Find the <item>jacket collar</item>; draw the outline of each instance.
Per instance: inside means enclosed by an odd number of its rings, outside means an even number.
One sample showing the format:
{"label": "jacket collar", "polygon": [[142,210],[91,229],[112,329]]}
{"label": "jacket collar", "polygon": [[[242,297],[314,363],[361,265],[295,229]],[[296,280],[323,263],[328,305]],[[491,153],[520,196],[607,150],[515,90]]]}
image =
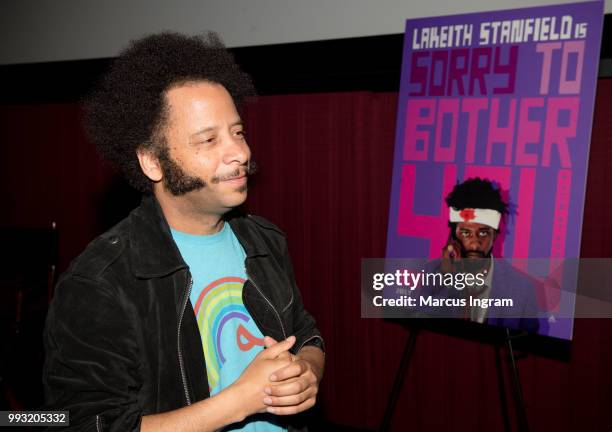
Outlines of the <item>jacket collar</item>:
{"label": "jacket collar", "polygon": [[[140,206],[133,211],[131,217],[131,226],[129,232],[129,240],[131,255],[131,267],[135,276],[141,278],[152,278],[166,276],[179,270],[188,268],[181,255],[172,237],[169,226],[157,199],[151,195],[144,195],[141,202]],[[226,221],[230,223],[231,227],[245,251],[248,259],[256,256],[267,255],[267,249],[263,241],[253,228],[253,223],[249,217],[245,217],[239,210],[234,209],[225,216]]]}

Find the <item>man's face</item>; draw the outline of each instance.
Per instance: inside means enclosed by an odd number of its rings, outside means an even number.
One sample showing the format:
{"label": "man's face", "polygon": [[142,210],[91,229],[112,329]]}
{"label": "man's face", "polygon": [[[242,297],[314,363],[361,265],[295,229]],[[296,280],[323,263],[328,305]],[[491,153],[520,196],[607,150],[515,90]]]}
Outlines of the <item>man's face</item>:
{"label": "man's face", "polygon": [[475,259],[488,257],[491,252],[496,235],[496,231],[492,228],[483,224],[471,222],[460,222],[456,224],[455,235],[459,242],[461,247],[461,256],[468,258]]}
{"label": "man's face", "polygon": [[202,211],[215,214],[222,214],[243,203],[247,195],[247,174],[250,157],[250,151],[245,139],[243,126],[231,96],[224,87],[218,84],[199,81],[188,83],[169,89],[166,94],[167,112],[166,127],[164,133],[166,147],[159,152],[158,157],[163,174],[162,185],[165,191],[175,196],[183,196]]}

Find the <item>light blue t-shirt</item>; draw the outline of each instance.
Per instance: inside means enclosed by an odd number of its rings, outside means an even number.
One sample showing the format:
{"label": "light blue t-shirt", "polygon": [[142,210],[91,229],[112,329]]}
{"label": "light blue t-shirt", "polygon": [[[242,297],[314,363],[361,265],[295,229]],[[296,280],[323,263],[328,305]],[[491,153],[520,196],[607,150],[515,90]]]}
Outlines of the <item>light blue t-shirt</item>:
{"label": "light blue t-shirt", "polygon": [[[172,230],[172,235],[184,260],[189,267],[193,281],[190,299],[196,316],[205,357],[209,388],[211,396],[219,392],[234,382],[259,352],[263,350],[263,335],[244,305],[242,299],[243,286],[247,276],[245,272],[246,253],[227,222],[218,233],[211,235],[192,235]],[[255,417],[250,417],[243,423],[231,426],[225,429],[255,432],[273,432],[287,430],[272,423],[276,417],[269,415],[259,415]]]}

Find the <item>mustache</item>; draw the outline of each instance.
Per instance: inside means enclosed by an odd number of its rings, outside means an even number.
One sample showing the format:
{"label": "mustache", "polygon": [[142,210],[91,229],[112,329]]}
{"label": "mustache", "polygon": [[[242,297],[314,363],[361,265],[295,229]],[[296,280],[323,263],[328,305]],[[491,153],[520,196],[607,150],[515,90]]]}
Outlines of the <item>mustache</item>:
{"label": "mustache", "polygon": [[211,179],[211,183],[218,183],[222,181],[229,180],[245,176],[251,176],[258,172],[258,165],[254,162],[250,162],[246,165],[237,168],[231,172],[226,174],[213,176]]}

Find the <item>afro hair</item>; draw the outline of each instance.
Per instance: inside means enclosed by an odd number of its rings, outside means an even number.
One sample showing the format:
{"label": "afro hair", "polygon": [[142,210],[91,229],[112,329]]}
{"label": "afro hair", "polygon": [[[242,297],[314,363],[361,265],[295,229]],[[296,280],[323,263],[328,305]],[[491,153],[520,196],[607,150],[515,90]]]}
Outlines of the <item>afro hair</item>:
{"label": "afro hair", "polygon": [[85,101],[85,127],[101,156],[120,168],[131,185],[145,194],[152,191],[151,181],[141,172],[136,152],[138,148],[156,150],[164,143],[157,134],[163,126],[165,114],[165,92],[173,86],[192,81],[205,81],[222,85],[228,90],[238,108],[246,98],[255,94],[251,79],[246,73],[242,72],[231,54],[227,51],[217,35],[213,33],[191,37],[176,33],[165,32],[147,36],[131,42],[129,46],[123,50],[99,83]]}
{"label": "afro hair", "polygon": [[508,214],[508,204],[503,200],[500,189],[492,182],[488,180],[476,177],[466,180],[462,183],[457,183],[445,200],[448,206],[456,209],[473,208],[477,208],[492,209],[497,211],[504,215]]}

